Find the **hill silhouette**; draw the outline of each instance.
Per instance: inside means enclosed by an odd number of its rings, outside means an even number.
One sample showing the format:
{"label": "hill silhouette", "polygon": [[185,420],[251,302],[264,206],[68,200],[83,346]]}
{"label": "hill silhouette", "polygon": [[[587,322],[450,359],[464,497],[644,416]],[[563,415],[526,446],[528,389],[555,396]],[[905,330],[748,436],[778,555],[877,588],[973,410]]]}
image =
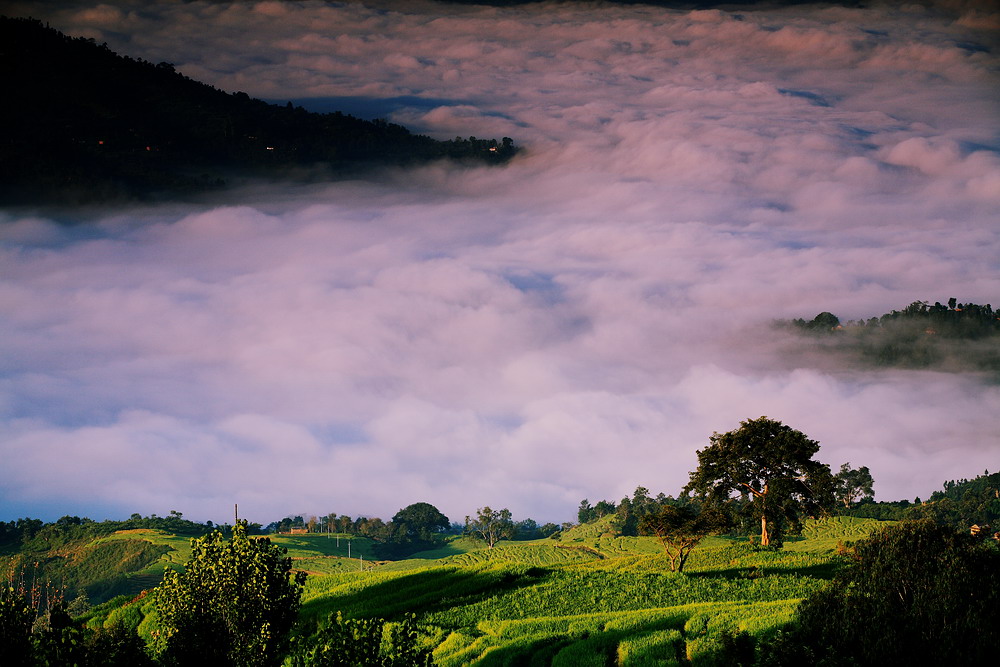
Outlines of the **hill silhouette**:
{"label": "hill silhouette", "polygon": [[156,64],[119,55],[91,39],[71,38],[34,19],[0,17],[0,78],[7,83],[7,103],[0,106],[0,122],[5,131],[0,143],[0,204],[52,202],[76,203],[169,196],[224,186],[227,176],[282,176],[291,169],[322,164],[324,175],[338,176],[376,165],[401,165],[446,158],[501,163],[515,153],[512,140],[457,139],[445,142],[412,133],[402,126],[380,120],[368,121],[340,113],[312,113],[298,106],[269,104],[240,92],[230,94],[179,74],[169,62]]}

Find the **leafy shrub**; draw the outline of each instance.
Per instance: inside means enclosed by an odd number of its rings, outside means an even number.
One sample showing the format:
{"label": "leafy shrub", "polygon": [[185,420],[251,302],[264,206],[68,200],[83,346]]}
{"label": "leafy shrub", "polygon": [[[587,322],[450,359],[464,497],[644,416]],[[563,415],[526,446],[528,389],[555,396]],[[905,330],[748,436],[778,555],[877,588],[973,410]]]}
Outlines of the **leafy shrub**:
{"label": "leafy shrub", "polygon": [[32,651],[30,637],[32,625],[35,619],[35,613],[23,596],[15,588],[8,586],[0,586],[0,653],[3,657],[4,663],[13,667],[30,664]]}
{"label": "leafy shrub", "polygon": [[291,575],[291,559],[284,556],[285,550],[271,544],[267,538],[249,538],[245,522],[238,522],[229,541],[225,541],[220,531],[192,541],[192,555],[183,572],[166,572],[162,585],[156,590],[155,601],[163,631],[156,644],[162,661],[168,664],[205,664],[238,666],[273,665],[280,663],[286,647],[288,634],[297,618],[304,574]]}
{"label": "leafy shrub", "polygon": [[922,664],[987,664],[993,659],[1000,637],[1000,552],[995,547],[978,543],[970,536],[927,520],[897,524],[857,543],[854,563],[839,574],[829,586],[809,597],[800,608],[795,624],[766,650],[765,665],[853,665],[906,666]]}

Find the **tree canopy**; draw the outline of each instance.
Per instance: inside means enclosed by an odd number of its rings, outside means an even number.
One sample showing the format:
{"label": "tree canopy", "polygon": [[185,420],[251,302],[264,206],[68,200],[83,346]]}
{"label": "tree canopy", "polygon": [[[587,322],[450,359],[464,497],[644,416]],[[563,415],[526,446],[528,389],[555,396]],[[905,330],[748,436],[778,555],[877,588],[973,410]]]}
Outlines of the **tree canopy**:
{"label": "tree canopy", "polygon": [[723,434],[715,433],[710,437],[710,446],[697,452],[699,464],[683,491],[696,494],[711,503],[723,504],[738,496],[750,501],[746,505],[760,522],[761,532],[760,545],[780,544],[784,524],[798,525],[800,513],[816,516],[833,503],[833,479],[828,465],[812,460],[820,444],[779,421],[763,417],[743,421],[738,429]]}
{"label": "tree canopy", "polygon": [[429,541],[433,535],[447,530],[450,526],[450,520],[444,515],[432,504],[425,502],[417,502],[399,510],[393,517],[391,522],[405,527],[405,533],[408,538]]}
{"label": "tree canopy", "polygon": [[1000,371],[1000,348],[997,343],[1000,332],[1000,317],[990,304],[962,303],[952,296],[944,305],[940,302],[915,301],[899,310],[893,310],[876,317],[842,322],[834,313],[822,312],[810,321],[801,318],[775,322],[778,327],[807,336],[811,348],[840,356],[844,362],[880,367],[931,368],[959,371]]}
{"label": "tree canopy", "polygon": [[168,664],[199,664],[230,665],[234,667],[279,665],[286,647],[288,634],[296,621],[305,573],[292,574],[290,558],[285,557],[285,550],[271,543],[268,538],[250,538],[244,521],[234,525],[232,538],[228,541],[217,531],[192,541],[192,554],[183,572],[166,571],[162,585],[155,592],[161,627],[165,629],[161,645],[161,660]]}
{"label": "tree canopy", "polygon": [[499,540],[512,538],[515,533],[515,527],[510,510],[505,508],[497,511],[487,506],[477,510],[477,514],[474,519],[469,516],[465,517],[465,532],[484,540],[491,549]]}
{"label": "tree canopy", "polygon": [[873,485],[874,481],[867,466],[862,466],[856,469],[851,468],[849,462],[842,465],[838,473],[834,475],[835,491],[837,499],[847,508],[857,502],[871,502],[874,498]]}

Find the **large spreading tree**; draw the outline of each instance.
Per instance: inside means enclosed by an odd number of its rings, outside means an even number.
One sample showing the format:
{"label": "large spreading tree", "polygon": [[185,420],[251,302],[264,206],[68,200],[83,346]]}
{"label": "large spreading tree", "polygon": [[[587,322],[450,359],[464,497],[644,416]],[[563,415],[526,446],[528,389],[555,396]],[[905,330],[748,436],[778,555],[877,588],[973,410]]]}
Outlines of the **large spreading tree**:
{"label": "large spreading tree", "polygon": [[828,466],[813,459],[820,444],[777,420],[761,417],[743,421],[738,429],[723,434],[715,433],[710,437],[710,445],[697,453],[699,464],[685,488],[685,493],[693,493],[710,503],[723,504],[740,497],[759,520],[761,529],[760,543],[765,546],[780,543],[780,533],[786,522],[797,526],[801,513],[816,516],[833,504],[834,481]]}

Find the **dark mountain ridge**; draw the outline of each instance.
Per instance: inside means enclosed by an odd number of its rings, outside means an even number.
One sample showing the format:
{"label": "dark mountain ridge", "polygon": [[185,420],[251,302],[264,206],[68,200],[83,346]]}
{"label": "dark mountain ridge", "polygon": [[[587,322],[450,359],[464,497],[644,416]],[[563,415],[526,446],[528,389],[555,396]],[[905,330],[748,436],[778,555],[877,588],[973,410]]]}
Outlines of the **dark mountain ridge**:
{"label": "dark mountain ridge", "polygon": [[512,140],[460,139],[439,141],[383,120],[368,121],[340,113],[313,113],[292,105],[269,104],[240,92],[230,94],[179,74],[169,62],[156,64],[119,55],[90,39],[69,37],[34,19],[0,17],[0,79],[6,83],[8,102],[0,107],[0,122],[6,131],[0,140],[0,204],[81,203],[174,196],[224,186],[231,175],[282,177],[292,170],[323,165],[319,172],[329,177],[355,173],[371,166],[412,164],[439,159],[454,159],[496,164],[508,160],[515,152]]}

